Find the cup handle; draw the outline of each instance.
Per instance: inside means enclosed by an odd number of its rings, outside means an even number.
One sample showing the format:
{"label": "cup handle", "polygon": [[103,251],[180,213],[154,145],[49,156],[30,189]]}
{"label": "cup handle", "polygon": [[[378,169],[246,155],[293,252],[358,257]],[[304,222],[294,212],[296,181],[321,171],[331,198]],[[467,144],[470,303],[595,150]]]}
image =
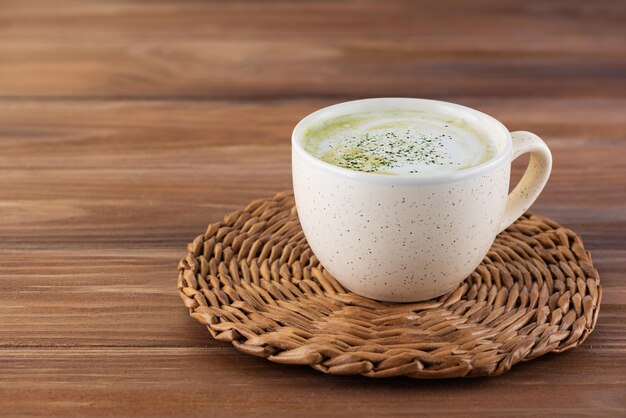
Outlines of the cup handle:
{"label": "cup handle", "polygon": [[538,197],[545,185],[549,177],[552,166],[552,158],[550,150],[544,142],[536,135],[530,132],[522,131],[511,132],[512,140],[512,154],[511,161],[526,153],[530,153],[530,160],[527,168],[522,178],[513,191],[509,194],[505,211],[500,226],[499,232],[503,231],[521,216],[532,204]]}

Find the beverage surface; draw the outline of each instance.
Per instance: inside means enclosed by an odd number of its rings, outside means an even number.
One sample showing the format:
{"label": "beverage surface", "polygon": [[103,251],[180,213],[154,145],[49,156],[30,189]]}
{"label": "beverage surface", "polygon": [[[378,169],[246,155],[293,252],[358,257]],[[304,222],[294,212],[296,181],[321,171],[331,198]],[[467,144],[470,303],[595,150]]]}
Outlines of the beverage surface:
{"label": "beverage surface", "polygon": [[321,160],[334,165],[356,171],[391,175],[420,174],[427,175],[459,171],[479,165],[493,158],[498,150],[495,144],[477,128],[464,120],[453,118],[448,115],[419,111],[399,110],[395,111],[357,113],[332,118],[313,126],[306,131],[302,143],[306,151]]}

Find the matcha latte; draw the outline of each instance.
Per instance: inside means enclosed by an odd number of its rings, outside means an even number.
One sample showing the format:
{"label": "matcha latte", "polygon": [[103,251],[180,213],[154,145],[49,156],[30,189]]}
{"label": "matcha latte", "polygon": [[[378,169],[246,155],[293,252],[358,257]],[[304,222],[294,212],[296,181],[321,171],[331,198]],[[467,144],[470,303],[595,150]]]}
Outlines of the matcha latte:
{"label": "matcha latte", "polygon": [[356,171],[391,175],[420,174],[428,175],[432,174],[459,171],[479,165],[493,158],[497,151],[496,146],[480,130],[463,120],[457,120],[445,115],[439,115],[421,111],[399,110],[392,111],[356,113],[332,118],[311,127],[305,132],[302,144],[305,150],[321,160],[334,165]]}

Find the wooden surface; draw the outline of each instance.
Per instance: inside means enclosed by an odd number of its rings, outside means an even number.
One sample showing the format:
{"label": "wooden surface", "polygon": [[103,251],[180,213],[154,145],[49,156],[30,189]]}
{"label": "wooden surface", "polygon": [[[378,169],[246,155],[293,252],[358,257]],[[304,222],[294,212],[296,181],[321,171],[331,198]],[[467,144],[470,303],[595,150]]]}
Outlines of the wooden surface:
{"label": "wooden surface", "polygon": [[[0,416],[328,416],[338,414],[361,416],[626,416],[626,7],[623,1],[559,1],[325,2],[262,2],[26,0],[0,0]],[[596,331],[580,349],[517,366],[503,378],[443,381],[385,380],[325,376],[307,368],[277,365],[236,352],[232,347],[212,340],[207,331],[188,316],[176,291],[176,265],[188,242],[214,220],[250,201],[290,187],[290,130],[301,117],[320,107],[340,101],[371,96],[433,97],[473,106],[502,120],[509,128],[531,130],[543,137],[555,154],[553,176],[533,209],[581,233],[600,273],[605,296]],[[515,177],[520,175],[522,161],[515,163]]]}

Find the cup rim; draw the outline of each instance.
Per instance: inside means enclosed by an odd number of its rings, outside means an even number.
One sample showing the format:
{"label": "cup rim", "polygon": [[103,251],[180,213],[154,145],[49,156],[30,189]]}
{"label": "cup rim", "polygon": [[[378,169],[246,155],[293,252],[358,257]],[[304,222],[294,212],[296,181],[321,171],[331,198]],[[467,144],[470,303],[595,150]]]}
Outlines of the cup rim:
{"label": "cup rim", "polygon": [[[499,121],[490,115],[469,107],[450,102],[428,99],[397,97],[385,97],[363,99],[343,102],[322,108],[304,117],[295,127],[292,133],[292,153],[298,156],[308,163],[330,174],[336,175],[346,178],[379,184],[408,185],[431,185],[458,181],[477,176],[505,162],[510,162],[512,150],[512,139],[509,130]],[[399,108],[418,103],[433,106],[453,109],[457,111],[469,113],[492,126],[485,128],[492,137],[492,131],[496,131],[505,139],[505,145],[496,156],[483,163],[470,168],[455,172],[424,175],[403,174],[395,175],[389,175],[356,171],[330,164],[321,160],[307,152],[303,147],[300,140],[308,127],[314,122],[327,117],[333,117],[333,113],[337,113],[342,109],[349,107],[357,107],[361,105],[371,105],[377,102],[381,105],[399,104]]]}

